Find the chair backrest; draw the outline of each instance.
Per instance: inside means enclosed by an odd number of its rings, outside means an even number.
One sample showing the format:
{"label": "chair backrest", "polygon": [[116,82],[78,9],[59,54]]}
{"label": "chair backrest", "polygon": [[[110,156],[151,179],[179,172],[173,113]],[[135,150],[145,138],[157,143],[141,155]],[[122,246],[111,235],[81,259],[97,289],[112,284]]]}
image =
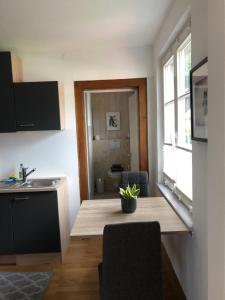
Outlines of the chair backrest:
{"label": "chair backrest", "polygon": [[125,171],[123,172],[122,173],[122,179],[121,177],[122,182],[121,186],[124,188],[127,187],[128,184],[132,185],[135,184],[139,186],[140,188],[140,197],[147,197],[150,195],[149,188],[149,184],[148,173],[147,171],[131,172]]}
{"label": "chair backrest", "polygon": [[145,222],[141,223],[130,223],[122,224],[106,225],[104,229],[103,244],[103,258],[102,271],[101,294],[101,300],[107,300],[159,300],[163,299],[162,294],[161,263],[161,243],[160,226],[158,222]]}

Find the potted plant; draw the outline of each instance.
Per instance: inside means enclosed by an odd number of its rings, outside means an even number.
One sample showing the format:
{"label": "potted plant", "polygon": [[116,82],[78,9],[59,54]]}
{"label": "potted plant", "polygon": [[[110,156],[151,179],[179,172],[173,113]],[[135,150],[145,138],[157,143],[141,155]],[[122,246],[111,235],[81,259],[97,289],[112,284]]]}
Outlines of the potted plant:
{"label": "potted plant", "polygon": [[137,204],[137,198],[140,192],[140,189],[134,184],[131,188],[129,184],[125,189],[121,188],[120,188],[121,202],[122,211],[125,213],[132,213],[136,210]]}

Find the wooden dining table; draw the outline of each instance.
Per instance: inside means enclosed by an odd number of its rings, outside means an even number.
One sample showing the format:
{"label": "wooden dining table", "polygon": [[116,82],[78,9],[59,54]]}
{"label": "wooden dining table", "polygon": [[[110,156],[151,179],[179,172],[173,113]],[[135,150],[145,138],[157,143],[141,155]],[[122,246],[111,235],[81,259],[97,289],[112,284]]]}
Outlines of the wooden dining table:
{"label": "wooden dining table", "polygon": [[84,200],[81,205],[74,225],[71,232],[71,239],[102,237],[105,225],[132,222],[141,222],[158,221],[160,224],[162,234],[170,234],[174,233],[181,234],[191,232],[188,228],[170,205],[164,197],[148,197],[146,198],[139,198],[137,201],[137,208],[135,212],[130,214],[123,213],[121,209],[121,200],[119,199]]}

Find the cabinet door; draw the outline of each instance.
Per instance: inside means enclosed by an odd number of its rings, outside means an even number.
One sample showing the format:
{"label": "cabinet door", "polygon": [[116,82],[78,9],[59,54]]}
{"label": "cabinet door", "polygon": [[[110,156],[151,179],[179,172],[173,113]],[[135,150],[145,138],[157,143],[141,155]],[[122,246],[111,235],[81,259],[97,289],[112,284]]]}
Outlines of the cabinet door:
{"label": "cabinet door", "polygon": [[60,252],[60,245],[59,222],[58,214],[57,193],[55,192],[35,192],[31,193],[21,193],[15,194],[13,205],[13,223],[14,239],[15,253],[18,254],[39,253],[56,252]]}
{"label": "cabinet door", "polygon": [[16,127],[18,131],[46,130],[61,130],[60,119],[59,94],[58,89],[58,82],[26,82],[24,83],[15,83],[14,88],[16,111]]}
{"label": "cabinet door", "polygon": [[13,246],[13,237],[12,216],[12,198],[8,195],[0,195],[0,254],[3,255],[13,254],[14,251]]}
{"label": "cabinet door", "polygon": [[16,131],[15,113],[15,109],[13,91],[13,80],[12,75],[11,56],[10,52],[0,52],[0,108],[1,106],[0,113],[0,132],[11,132]]}

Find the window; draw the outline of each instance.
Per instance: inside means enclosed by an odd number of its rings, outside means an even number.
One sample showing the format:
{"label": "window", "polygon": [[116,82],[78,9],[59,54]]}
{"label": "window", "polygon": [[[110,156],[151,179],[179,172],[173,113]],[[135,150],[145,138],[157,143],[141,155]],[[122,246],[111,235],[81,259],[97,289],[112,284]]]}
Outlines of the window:
{"label": "window", "polygon": [[191,33],[187,34],[182,33],[184,37],[180,43],[180,39],[173,45],[163,61],[163,93],[164,97],[163,110],[164,135],[163,146],[163,168],[164,182],[179,198],[185,202],[189,202],[192,198],[192,153],[191,130],[191,119],[190,96],[190,85],[189,74],[191,67]]}

